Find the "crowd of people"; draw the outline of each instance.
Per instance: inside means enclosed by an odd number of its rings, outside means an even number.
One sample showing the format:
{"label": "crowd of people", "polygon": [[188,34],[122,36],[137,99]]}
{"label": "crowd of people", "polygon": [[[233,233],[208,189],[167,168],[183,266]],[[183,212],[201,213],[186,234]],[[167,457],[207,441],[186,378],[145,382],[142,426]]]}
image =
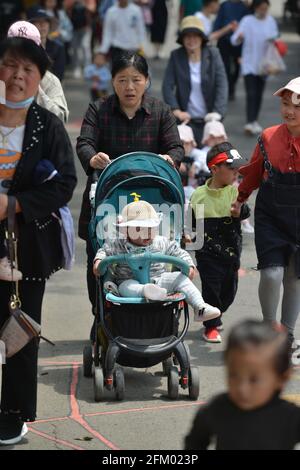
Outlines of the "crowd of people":
{"label": "crowd of people", "polygon": [[[89,85],[91,101],[84,115],[76,146],[76,153],[88,178],[82,201],[78,236],[86,241],[88,293],[94,316],[97,310],[95,277],[103,260],[110,255],[146,250],[175,256],[188,262],[189,276],[155,267],[151,283],[142,286],[124,266],[117,266],[113,286],[124,297],[143,297],[149,300],[163,300],[170,292],[182,291],[195,312],[194,320],[204,322],[203,339],[209,343],[222,343],[223,315],[233,302],[237,292],[243,232],[254,232],[260,279],[258,292],[263,322],[244,323],[234,329],[229,336],[225,357],[228,374],[228,394],[221,395],[199,412],[185,443],[187,449],[206,449],[212,437],[218,435],[218,448],[290,448],[300,441],[300,410],[277,397],[290,376],[295,327],[300,309],[299,194],[300,154],[300,76],[291,80],[274,94],[280,102],[280,113],[283,123],[263,130],[258,120],[268,74],[276,72],[282,60],[277,42],[279,32],[276,21],[269,13],[270,0],[213,0],[181,1],[177,45],[169,57],[162,82],[162,100],[148,94],[151,78],[145,53],[146,36],[154,45],[154,60],[158,59],[166,37],[169,0],[105,0],[97,2],[46,0],[38,2],[6,2],[0,4],[0,91],[0,327],[4,326],[10,315],[11,285],[17,282],[21,306],[37,323],[41,322],[42,305],[47,278],[64,266],[64,248],[61,237],[62,217],[60,210],[70,201],[77,181],[72,147],[65,127],[69,112],[64,92],[65,71],[69,69],[75,79],[85,79]],[[156,234],[160,220],[154,208],[145,201],[133,202],[124,208],[118,224],[123,230],[123,240],[108,240],[96,253],[87,232],[91,211],[89,197],[95,170],[99,174],[118,156],[137,151],[156,153],[180,172],[193,222],[190,232],[187,227],[184,239],[186,246],[193,241],[198,219],[204,219],[204,244],[195,251],[196,265],[188,252],[173,241]],[[38,342],[33,340],[3,364],[0,421],[0,445],[17,444],[27,433],[26,423],[36,419]],[[229,100],[236,100],[236,85],[240,72],[244,79],[246,98],[245,134],[260,136],[250,160],[230,143],[224,125]],[[18,227],[18,264],[14,264],[5,241],[8,214],[12,204]],[[244,423],[249,423],[249,437],[233,435],[224,424],[235,420],[237,429]],[[247,200],[256,188],[258,192],[255,204],[255,228],[250,224]],[[262,72],[262,63],[271,45],[278,61]],[[290,418],[293,426],[292,434],[278,433],[276,423]],[[240,390],[245,381],[254,380],[258,382],[266,377],[266,392],[251,384],[244,394]],[[276,317],[281,284],[283,288],[280,327]],[[265,426],[258,436],[252,420],[256,412],[258,421]],[[192,283],[198,269],[202,286],[201,291]],[[139,231],[139,237],[132,238],[132,228]],[[268,421],[269,407],[275,412]]]}

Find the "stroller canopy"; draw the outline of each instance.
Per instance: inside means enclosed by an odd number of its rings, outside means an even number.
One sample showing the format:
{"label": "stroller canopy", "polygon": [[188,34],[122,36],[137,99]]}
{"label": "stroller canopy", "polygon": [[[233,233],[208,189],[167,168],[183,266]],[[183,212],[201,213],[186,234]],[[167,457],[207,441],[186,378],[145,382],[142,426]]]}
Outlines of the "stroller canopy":
{"label": "stroller canopy", "polygon": [[102,245],[104,238],[103,230],[109,224],[114,226],[116,215],[120,213],[125,205],[138,199],[145,200],[154,205],[155,209],[163,215],[165,237],[166,236],[180,240],[183,229],[184,217],[184,206],[185,196],[179,173],[165,160],[158,155],[146,152],[134,152],[122,156],[114,160],[101,174],[97,186],[90,229],[91,241],[96,235],[98,247]]}

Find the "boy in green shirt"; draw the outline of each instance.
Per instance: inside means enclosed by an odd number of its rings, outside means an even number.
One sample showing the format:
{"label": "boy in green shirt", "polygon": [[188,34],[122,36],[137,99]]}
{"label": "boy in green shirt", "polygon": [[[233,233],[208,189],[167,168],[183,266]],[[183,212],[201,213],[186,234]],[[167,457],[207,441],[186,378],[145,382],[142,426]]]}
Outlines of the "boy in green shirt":
{"label": "boy in green shirt", "polygon": [[[202,283],[202,293],[205,301],[218,307],[223,314],[232,303],[236,295],[238,283],[238,270],[240,266],[240,260],[242,240],[241,229],[241,220],[249,217],[250,211],[248,206],[244,204],[239,213],[231,207],[237,199],[238,191],[233,184],[237,177],[239,168],[247,162],[229,142],[224,142],[211,148],[207,155],[207,165],[213,175],[207,180],[206,184],[197,188],[192,195],[190,203],[194,222],[203,217],[202,209],[204,204],[204,242],[202,248],[196,251],[196,260]],[[222,324],[221,317],[204,323],[205,329],[203,337],[207,342],[218,343],[222,341],[219,331],[222,330]],[[193,227],[197,226],[193,222]]]}

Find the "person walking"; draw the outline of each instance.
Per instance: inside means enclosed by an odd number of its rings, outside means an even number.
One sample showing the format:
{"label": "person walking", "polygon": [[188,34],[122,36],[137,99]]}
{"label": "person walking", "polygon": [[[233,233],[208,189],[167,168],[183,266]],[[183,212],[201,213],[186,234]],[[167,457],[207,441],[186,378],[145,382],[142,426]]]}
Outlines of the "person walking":
{"label": "person walking", "polygon": [[256,146],[249,164],[239,170],[244,178],[239,186],[239,195],[233,208],[238,209],[257,187],[259,189],[255,204],[255,243],[260,273],[259,298],[264,319],[271,322],[275,321],[280,298],[280,287],[283,286],[283,295],[281,305],[281,323],[287,328],[291,345],[294,338],[294,330],[300,311],[300,252],[299,227],[300,219],[299,196],[300,172],[300,77],[296,77],[273,94],[281,99],[280,107],[283,123],[264,130]]}
{"label": "person walking", "polygon": [[[208,303],[218,307],[223,315],[232,303],[236,295],[238,284],[238,272],[242,247],[241,220],[248,218],[250,211],[246,204],[233,211],[231,205],[236,201],[238,190],[234,185],[239,169],[246,161],[229,142],[223,142],[212,147],[207,154],[207,165],[211,172],[212,176],[204,185],[197,188],[192,195],[190,203],[193,213],[196,230],[196,237],[200,235],[197,231],[197,222],[201,224],[202,217],[204,217],[204,239],[203,246],[195,252],[197,267],[201,277],[203,298]],[[205,328],[203,335],[204,340],[211,343],[220,343],[222,339],[220,333],[223,328],[221,317],[203,323]],[[202,212],[204,204],[204,215]]]}
{"label": "person walking", "polygon": [[[220,51],[224,63],[229,85],[229,100],[235,100],[235,91],[240,72],[240,68],[241,46],[232,45],[230,39],[234,30],[234,28],[225,35],[219,38],[217,45]],[[236,24],[240,22],[243,17],[249,13],[247,6],[243,0],[226,0],[221,3],[218,13],[213,26],[213,32],[218,31],[232,23]]]}
{"label": "person walking", "polygon": [[112,64],[112,81],[114,92],[103,102],[98,101],[90,104],[83,121],[76,148],[79,159],[88,177],[87,185],[84,192],[79,223],[79,237],[85,240],[88,260],[87,265],[87,281],[90,300],[93,306],[93,313],[95,313],[96,287],[93,271],[93,259],[95,254],[88,237],[88,226],[91,214],[89,195],[94,170],[101,171],[114,159],[126,153],[137,151],[146,151],[159,154],[171,164],[179,167],[184,155],[183,148],[179,136],[174,115],[166,104],[146,93],[149,85],[149,79],[148,64],[144,57],[135,53],[126,52],[118,54]]}
{"label": "person walking", "polygon": [[137,52],[143,49],[145,37],[145,27],[143,18],[141,8],[135,4],[129,3],[129,0],[118,0],[117,4],[108,9],[104,21],[103,36],[100,51],[104,54],[110,53],[113,61],[115,57],[125,51]]}
{"label": "person walking", "polygon": [[203,23],[194,16],[188,16],[183,19],[180,26],[180,30],[177,42],[182,46],[172,52],[165,73],[162,86],[163,97],[166,103],[171,106],[174,115],[180,123],[187,123],[193,130],[197,146],[201,149],[201,144],[206,113],[217,112],[223,118],[226,112],[228,97],[228,84],[224,65],[218,49],[208,45],[208,39],[204,32]]}
{"label": "person walking", "polygon": [[244,82],[246,94],[246,124],[244,128],[245,133],[251,135],[259,134],[262,130],[261,126],[258,122],[259,113],[261,108],[267,76],[261,70],[261,64],[270,42],[275,40],[279,36],[279,32],[277,24],[274,18],[268,13],[270,5],[269,0],[253,0],[252,7],[252,13],[244,17],[241,21],[237,29],[233,34],[231,38],[231,42],[234,46],[242,43],[241,66],[241,71],[244,78]]}
{"label": "person walking", "polygon": [[[15,209],[18,228],[18,264],[24,278],[19,283],[19,294],[23,309],[36,323],[41,323],[41,313],[46,281],[51,275],[62,267],[63,255],[61,240],[61,226],[58,218],[52,215],[70,200],[77,181],[71,144],[62,122],[52,113],[36,104],[34,98],[37,93],[40,81],[49,65],[49,58],[32,28],[33,24],[27,23],[26,27],[18,28],[16,37],[9,37],[0,44],[0,80],[6,84],[6,101],[0,104],[0,147],[1,151],[0,174],[0,222],[6,224],[9,200],[15,203]],[[28,431],[26,423],[36,420],[38,341],[32,340],[22,349],[2,365],[2,382],[0,412],[0,445],[12,445],[21,441]],[[9,306],[12,290],[11,282],[0,281],[0,328],[10,316]],[[60,175],[42,184],[35,184],[36,175],[41,161],[46,159]]]}

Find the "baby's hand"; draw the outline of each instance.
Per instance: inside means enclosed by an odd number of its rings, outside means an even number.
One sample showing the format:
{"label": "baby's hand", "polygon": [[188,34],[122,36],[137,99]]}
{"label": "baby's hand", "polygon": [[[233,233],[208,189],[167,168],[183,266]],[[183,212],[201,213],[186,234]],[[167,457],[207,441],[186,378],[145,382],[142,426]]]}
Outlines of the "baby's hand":
{"label": "baby's hand", "polygon": [[189,275],[189,279],[192,280],[194,279],[197,272],[197,270],[193,265],[191,268],[190,266]]}
{"label": "baby's hand", "polygon": [[99,275],[98,267],[101,261],[102,260],[96,259],[93,265],[93,272],[96,277],[99,277],[100,273]]}

